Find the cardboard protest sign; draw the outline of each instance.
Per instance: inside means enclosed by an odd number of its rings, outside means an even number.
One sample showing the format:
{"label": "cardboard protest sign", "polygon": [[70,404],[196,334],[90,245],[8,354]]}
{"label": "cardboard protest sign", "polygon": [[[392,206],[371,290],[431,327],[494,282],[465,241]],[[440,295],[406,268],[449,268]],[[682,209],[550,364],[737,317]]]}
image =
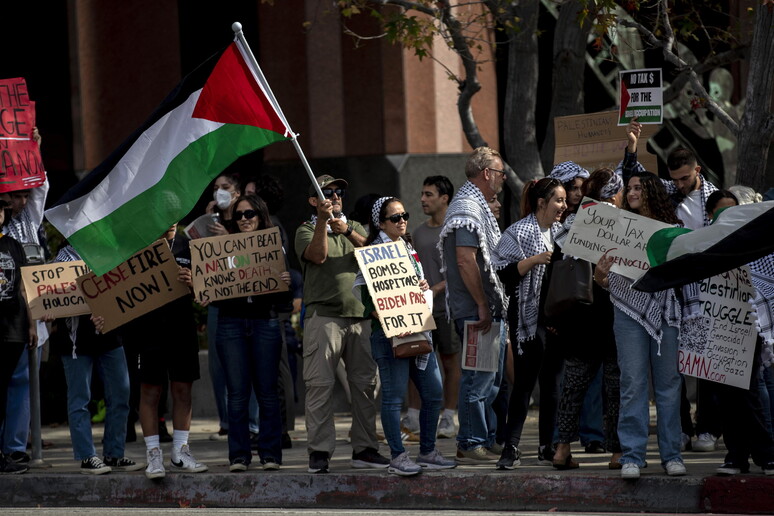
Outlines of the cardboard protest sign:
{"label": "cardboard protest sign", "polygon": [[[355,255],[366,282],[367,287],[372,299],[385,336],[389,338],[405,333],[416,333],[437,328],[424,294],[419,287],[419,277],[410,257],[408,249],[404,241],[399,241],[363,247],[355,249]],[[428,295],[432,295],[428,290]]]}
{"label": "cardboard protest sign", "polygon": [[745,266],[699,281],[700,315],[684,320],[680,333],[679,368],[683,374],[749,390],[757,336],[755,307],[750,303],[755,294],[750,278],[749,268]]}
{"label": "cardboard protest sign", "polygon": [[667,224],[584,197],[563,246],[562,253],[586,260],[596,264],[605,252],[616,261],[610,270],[631,279],[637,279],[646,273],[650,267],[647,252],[647,242],[656,231],[672,226]]}
{"label": "cardboard protest sign", "polygon": [[45,180],[45,174],[38,144],[32,140],[32,135],[35,124],[35,111],[34,102],[30,101],[24,78],[0,79],[0,193],[37,187],[43,184]]}
{"label": "cardboard protest sign", "polygon": [[[558,117],[554,118],[555,140],[556,138],[554,164],[572,161],[589,170],[589,172],[601,167],[615,168],[623,158],[627,140],[625,131],[618,127],[618,111],[607,111],[587,114]],[[647,142],[661,127],[654,125],[645,125],[642,129],[638,146],[638,160],[647,170],[654,171],[658,169],[657,156],[646,151]]]}
{"label": "cardboard protest sign", "polygon": [[21,268],[22,280],[32,316],[35,320],[47,315],[57,318],[89,314],[91,310],[77,284],[77,278],[89,272],[88,266],[81,260],[34,266],[26,266]]}
{"label": "cardboard protest sign", "polygon": [[186,285],[178,281],[178,266],[166,241],[162,239],[141,250],[113,269],[101,276],[90,272],[77,278],[77,283],[93,314],[104,317],[105,322],[103,332],[108,332],[138,317],[190,293]]}
{"label": "cardboard protest sign", "polygon": [[287,291],[288,285],[280,278],[280,274],[286,270],[286,264],[279,229],[275,227],[264,230],[191,240],[192,272],[195,297],[199,302],[212,301]]}
{"label": "cardboard protest sign", "polygon": [[662,124],[663,118],[662,75],[660,68],[619,71],[619,104],[620,102],[618,125],[623,126],[627,125],[635,116],[638,122],[645,124]]}

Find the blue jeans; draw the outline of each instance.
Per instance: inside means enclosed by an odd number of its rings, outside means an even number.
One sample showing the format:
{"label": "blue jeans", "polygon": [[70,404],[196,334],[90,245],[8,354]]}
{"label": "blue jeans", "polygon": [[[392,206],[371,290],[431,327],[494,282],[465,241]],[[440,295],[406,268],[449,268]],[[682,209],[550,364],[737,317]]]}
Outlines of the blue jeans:
{"label": "blue jeans", "polygon": [[620,463],[632,463],[642,467],[645,462],[648,439],[649,405],[648,372],[651,373],[657,412],[657,438],[662,465],[672,460],[682,460],[680,452],[681,438],[680,405],[681,379],[678,369],[678,329],[663,323],[659,357],[659,345],[639,323],[617,308],[614,308],[614,329],[618,353],[618,361],[621,372],[620,395],[620,409],[618,433],[623,454]]}
{"label": "blue jeans", "polygon": [[[218,308],[214,306],[208,306],[207,323],[207,334],[209,346],[208,355],[208,365],[219,421],[220,428],[228,430],[229,426],[228,422],[227,393],[224,368],[215,344],[217,336]],[[250,432],[258,433],[259,429],[258,412],[258,406],[256,397],[254,392],[250,396],[249,413],[249,426]]]}
{"label": "blue jeans", "polygon": [[277,319],[245,319],[219,316],[216,347],[224,366],[228,400],[228,426],[229,462],[241,457],[249,463],[252,458],[248,410],[251,392],[256,392],[259,408],[259,425],[258,452],[262,462],[272,459],[279,464],[282,460],[281,442],[282,426],[278,389],[279,366],[282,341]]}
{"label": "blue jeans", "polygon": [[435,353],[427,354],[428,362],[424,371],[417,368],[415,358],[395,358],[393,354],[391,340],[386,338],[384,333],[380,327],[372,332],[370,338],[372,355],[378,367],[381,381],[381,416],[382,426],[391,451],[392,458],[396,457],[405,451],[401,438],[400,421],[401,411],[408,386],[409,376],[417,388],[421,401],[420,418],[420,453],[424,454],[435,450],[438,419],[443,398],[443,391],[440,372]]}
{"label": "blue jeans", "polygon": [[78,355],[75,359],[69,354],[61,356],[67,385],[68,412],[69,426],[75,460],[83,460],[96,455],[92,433],[91,416],[88,406],[91,399],[91,384],[93,369],[95,365],[104,385],[106,413],[103,441],[103,455],[107,457],[122,458],[124,453],[129,407],[129,378],[125,354],[122,346],[96,356]]}
{"label": "blue jeans", "polygon": [[[457,436],[457,446],[463,450],[468,450],[483,446],[490,447],[496,442],[497,420],[493,407],[494,401],[499,391],[503,372],[506,350],[501,325],[501,340],[498,372],[485,372],[462,369],[461,372],[458,408],[459,430]],[[464,321],[469,320],[477,320],[476,317],[455,319],[455,328],[464,346]],[[493,322],[502,322],[498,318]]]}
{"label": "blue jeans", "polygon": [[[16,365],[8,386],[6,416],[0,436],[2,444],[2,453],[9,454],[16,451],[25,452],[30,425],[30,407],[29,358],[29,350],[25,348]],[[39,360],[38,367],[39,367],[41,353],[38,353]]]}

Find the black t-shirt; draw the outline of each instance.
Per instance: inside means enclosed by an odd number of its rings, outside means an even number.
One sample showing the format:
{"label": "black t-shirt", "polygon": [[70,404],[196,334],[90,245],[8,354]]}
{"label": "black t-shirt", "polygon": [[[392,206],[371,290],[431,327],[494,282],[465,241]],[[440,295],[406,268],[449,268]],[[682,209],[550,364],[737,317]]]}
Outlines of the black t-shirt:
{"label": "black t-shirt", "polygon": [[8,235],[0,237],[0,342],[27,342],[29,338],[29,322],[26,308],[21,291],[21,277],[20,268],[26,264],[26,259],[23,248],[20,243]]}

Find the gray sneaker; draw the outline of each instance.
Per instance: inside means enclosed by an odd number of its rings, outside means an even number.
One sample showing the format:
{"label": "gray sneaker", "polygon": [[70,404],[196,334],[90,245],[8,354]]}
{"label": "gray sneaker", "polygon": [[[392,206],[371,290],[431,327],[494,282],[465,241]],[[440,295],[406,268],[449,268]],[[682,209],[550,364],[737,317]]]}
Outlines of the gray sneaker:
{"label": "gray sneaker", "polygon": [[181,448],[179,452],[176,453],[173,447],[171,458],[171,466],[173,470],[191,473],[197,473],[209,470],[207,466],[197,461],[192,455],[188,444],[184,444]]}
{"label": "gray sneaker", "polygon": [[153,448],[147,451],[147,460],[148,464],[145,470],[145,474],[148,479],[153,479],[164,478],[166,473],[163,464],[163,457],[160,448]]}
{"label": "gray sneaker", "polygon": [[412,476],[418,474],[422,471],[422,467],[410,459],[408,452],[403,452],[398,456],[391,460],[388,468],[388,472],[401,476]]}
{"label": "gray sneaker", "polygon": [[437,430],[437,438],[445,438],[452,439],[456,437],[457,431],[454,421],[453,417],[444,415],[440,418]]}
{"label": "gray sneaker", "polygon": [[451,469],[456,467],[456,463],[454,460],[446,459],[437,448],[426,454],[422,454],[418,455],[416,462],[418,465],[429,470]]}

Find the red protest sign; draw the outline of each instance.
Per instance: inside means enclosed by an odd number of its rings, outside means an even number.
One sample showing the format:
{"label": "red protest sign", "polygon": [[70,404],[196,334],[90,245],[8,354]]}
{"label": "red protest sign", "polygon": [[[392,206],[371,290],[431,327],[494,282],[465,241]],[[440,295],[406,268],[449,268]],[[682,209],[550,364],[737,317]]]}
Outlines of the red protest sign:
{"label": "red protest sign", "polygon": [[45,173],[38,144],[32,140],[32,135],[35,124],[35,103],[29,99],[25,78],[0,79],[0,193],[37,187],[43,184],[45,180]]}

